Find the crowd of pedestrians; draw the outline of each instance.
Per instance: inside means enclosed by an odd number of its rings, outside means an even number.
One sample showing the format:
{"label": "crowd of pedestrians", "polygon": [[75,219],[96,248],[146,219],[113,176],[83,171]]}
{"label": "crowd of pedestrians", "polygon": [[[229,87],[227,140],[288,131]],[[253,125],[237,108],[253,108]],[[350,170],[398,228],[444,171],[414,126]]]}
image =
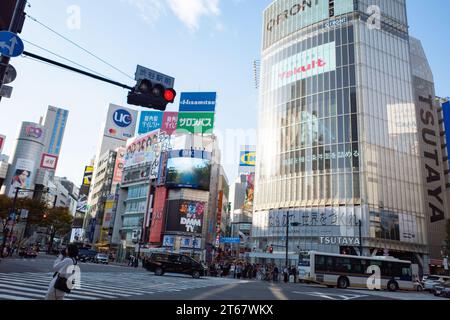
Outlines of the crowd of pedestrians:
{"label": "crowd of pedestrians", "polygon": [[278,281],[291,282],[297,282],[297,268],[293,266],[281,268],[274,264],[260,264],[236,261],[234,262],[217,262],[209,266],[209,275],[216,277],[229,277],[237,279],[243,279],[267,281],[280,282]]}

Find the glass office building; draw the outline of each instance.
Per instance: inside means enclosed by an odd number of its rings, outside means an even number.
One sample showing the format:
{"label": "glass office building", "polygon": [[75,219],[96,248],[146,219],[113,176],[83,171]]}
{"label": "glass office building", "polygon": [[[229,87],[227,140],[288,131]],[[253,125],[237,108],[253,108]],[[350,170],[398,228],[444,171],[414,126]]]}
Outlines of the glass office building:
{"label": "glass office building", "polygon": [[[268,247],[281,254],[285,251],[286,229],[289,220],[289,252],[293,254],[301,250],[317,250],[336,253],[367,254],[387,254],[412,260],[422,265],[427,251],[426,225],[417,124],[410,60],[406,7],[404,0],[313,0],[309,1],[289,0],[277,0],[264,11],[264,23],[261,68],[261,98],[259,114],[255,206],[252,235],[254,243],[253,257],[269,259],[275,255],[267,255]],[[378,8],[381,16],[377,19]]]}

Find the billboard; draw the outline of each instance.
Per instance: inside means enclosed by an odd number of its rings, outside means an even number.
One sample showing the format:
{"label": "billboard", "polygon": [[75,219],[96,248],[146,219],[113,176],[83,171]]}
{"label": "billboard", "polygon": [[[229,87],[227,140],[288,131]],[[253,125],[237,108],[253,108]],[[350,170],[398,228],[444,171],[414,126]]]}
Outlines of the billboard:
{"label": "billboard", "polygon": [[162,125],[164,113],[159,111],[142,111],[140,115],[139,125],[138,130],[138,134],[144,134],[160,129]]}
{"label": "billboard", "polygon": [[242,167],[255,167],[256,165],[256,152],[254,151],[241,151],[240,154],[240,159],[239,166]]}
{"label": "billboard", "polygon": [[174,134],[176,132],[178,120],[178,112],[164,112],[163,121],[162,120],[161,131],[163,132],[170,136]]}
{"label": "billboard", "polygon": [[93,166],[86,166],[85,169],[83,179],[83,186],[89,186],[91,185],[94,168]]}
{"label": "billboard", "polygon": [[[25,189],[31,189],[33,181],[34,161],[25,159],[18,159],[14,171],[13,176],[11,180],[11,187],[9,193],[10,198],[15,196],[16,188]],[[30,194],[28,193],[23,193],[19,192],[17,197],[23,198]]]}
{"label": "billboard", "polygon": [[107,115],[107,118],[105,127],[104,136],[113,138],[125,141],[133,137],[135,133],[136,124],[137,120],[137,111],[127,108],[119,106],[112,104],[110,104]]}
{"label": "billboard", "polygon": [[275,90],[281,87],[288,85],[297,81],[328,72],[336,70],[336,46],[335,41],[312,48],[291,56],[279,62],[272,67],[272,83],[271,88]]}
{"label": "billboard", "polygon": [[46,128],[38,124],[29,122],[24,122],[21,129],[19,137],[19,139],[31,140],[40,144],[44,144],[45,138]]}
{"label": "billboard", "polygon": [[117,154],[116,157],[115,168],[114,166],[113,184],[116,184],[121,183],[122,179],[123,171],[124,167],[125,159],[126,148],[122,147],[121,147],[117,149],[116,150]]}
{"label": "billboard", "polygon": [[116,203],[116,196],[114,195],[109,195],[107,198],[105,205],[103,220],[102,228],[107,229],[111,228],[112,227],[116,207],[115,205]]}
{"label": "billboard", "polygon": [[[305,27],[329,18],[330,0],[310,0],[306,1],[296,0],[289,1],[275,1],[264,11],[264,24],[263,49],[266,49],[274,43],[295,32]],[[334,8],[334,16],[338,16],[350,12],[354,10],[354,0],[341,0],[333,2]]]}
{"label": "billboard", "polygon": [[190,188],[208,191],[210,186],[211,168],[211,153],[198,151],[193,153],[191,157],[182,157],[184,151],[174,151],[176,152],[171,152],[170,157],[167,162],[167,167],[166,186],[170,188]]}
{"label": "billboard", "polygon": [[58,156],[44,153],[45,154],[42,154],[40,166],[41,168],[46,169],[56,170],[58,161]]}
{"label": "billboard", "polygon": [[[446,139],[448,152],[446,153],[449,154],[450,152],[450,101],[448,101],[444,103],[443,102],[442,106],[444,117],[444,124],[446,131]],[[449,163],[449,169],[450,167],[450,161]]]}
{"label": "billboard", "polygon": [[214,122],[215,114],[212,112],[180,112],[178,116],[177,132],[184,133],[190,133],[195,134],[193,133],[203,134],[212,133],[214,126]]}
{"label": "billboard", "polygon": [[159,139],[159,130],[150,133],[144,136],[139,137],[128,142],[125,157],[125,168],[145,164],[152,164],[152,171],[151,169],[152,178],[156,178],[158,167],[159,169],[159,163],[161,151],[161,145]]}
{"label": "billboard", "polygon": [[1,154],[4,147],[5,142],[6,138],[6,136],[2,135],[0,135],[0,154]]}
{"label": "billboard", "polygon": [[187,200],[172,200],[168,202],[168,208],[167,212],[168,214],[166,226],[166,232],[180,232],[197,234],[201,234],[203,229],[203,218],[205,213],[206,205],[204,202],[193,201]]}
{"label": "billboard", "polygon": [[216,92],[195,92],[193,93],[181,93],[180,101],[180,105],[179,112],[215,112],[216,103],[216,99],[217,95]]}
{"label": "billboard", "polygon": [[154,202],[153,213],[151,221],[150,238],[150,243],[160,243],[164,226],[165,212],[164,212],[167,195],[168,190],[164,187],[159,187],[156,189]]}
{"label": "billboard", "polygon": [[254,195],[254,189],[255,175],[256,174],[253,173],[246,175],[246,191],[244,205],[244,210],[251,210],[253,209]]}

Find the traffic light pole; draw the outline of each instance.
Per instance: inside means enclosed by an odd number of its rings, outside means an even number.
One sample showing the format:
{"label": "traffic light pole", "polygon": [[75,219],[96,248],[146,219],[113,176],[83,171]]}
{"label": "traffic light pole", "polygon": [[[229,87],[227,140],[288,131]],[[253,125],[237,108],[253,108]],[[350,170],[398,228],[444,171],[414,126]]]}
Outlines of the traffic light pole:
{"label": "traffic light pole", "polygon": [[120,87],[124,89],[133,90],[134,88],[127,85],[93,74],[80,69],[75,68],[61,63],[41,56],[25,51],[24,50],[23,55],[26,56],[36,59],[61,68],[87,76],[97,80],[101,81]]}
{"label": "traffic light pole", "polygon": [[[17,34],[21,17],[21,12],[23,15],[25,7],[25,6],[27,2],[26,0],[17,0],[13,15],[8,31]],[[5,77],[7,72],[10,60],[10,58],[2,55],[1,57],[0,64],[0,88],[3,86]],[[2,98],[0,94],[0,102]]]}

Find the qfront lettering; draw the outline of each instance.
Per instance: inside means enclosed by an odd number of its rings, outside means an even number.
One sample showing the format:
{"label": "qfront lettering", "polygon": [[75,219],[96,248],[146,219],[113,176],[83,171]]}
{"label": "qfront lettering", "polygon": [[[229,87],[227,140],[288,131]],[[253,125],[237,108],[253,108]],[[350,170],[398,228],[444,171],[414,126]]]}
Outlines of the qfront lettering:
{"label": "qfront lettering", "polygon": [[305,0],[300,3],[295,4],[288,10],[286,10],[281,13],[279,13],[275,19],[270,19],[267,24],[267,31],[271,32],[274,28],[279,26],[282,23],[286,21],[291,17],[293,17],[302,12],[305,12],[307,8],[312,8],[313,5],[318,5],[318,0]]}

